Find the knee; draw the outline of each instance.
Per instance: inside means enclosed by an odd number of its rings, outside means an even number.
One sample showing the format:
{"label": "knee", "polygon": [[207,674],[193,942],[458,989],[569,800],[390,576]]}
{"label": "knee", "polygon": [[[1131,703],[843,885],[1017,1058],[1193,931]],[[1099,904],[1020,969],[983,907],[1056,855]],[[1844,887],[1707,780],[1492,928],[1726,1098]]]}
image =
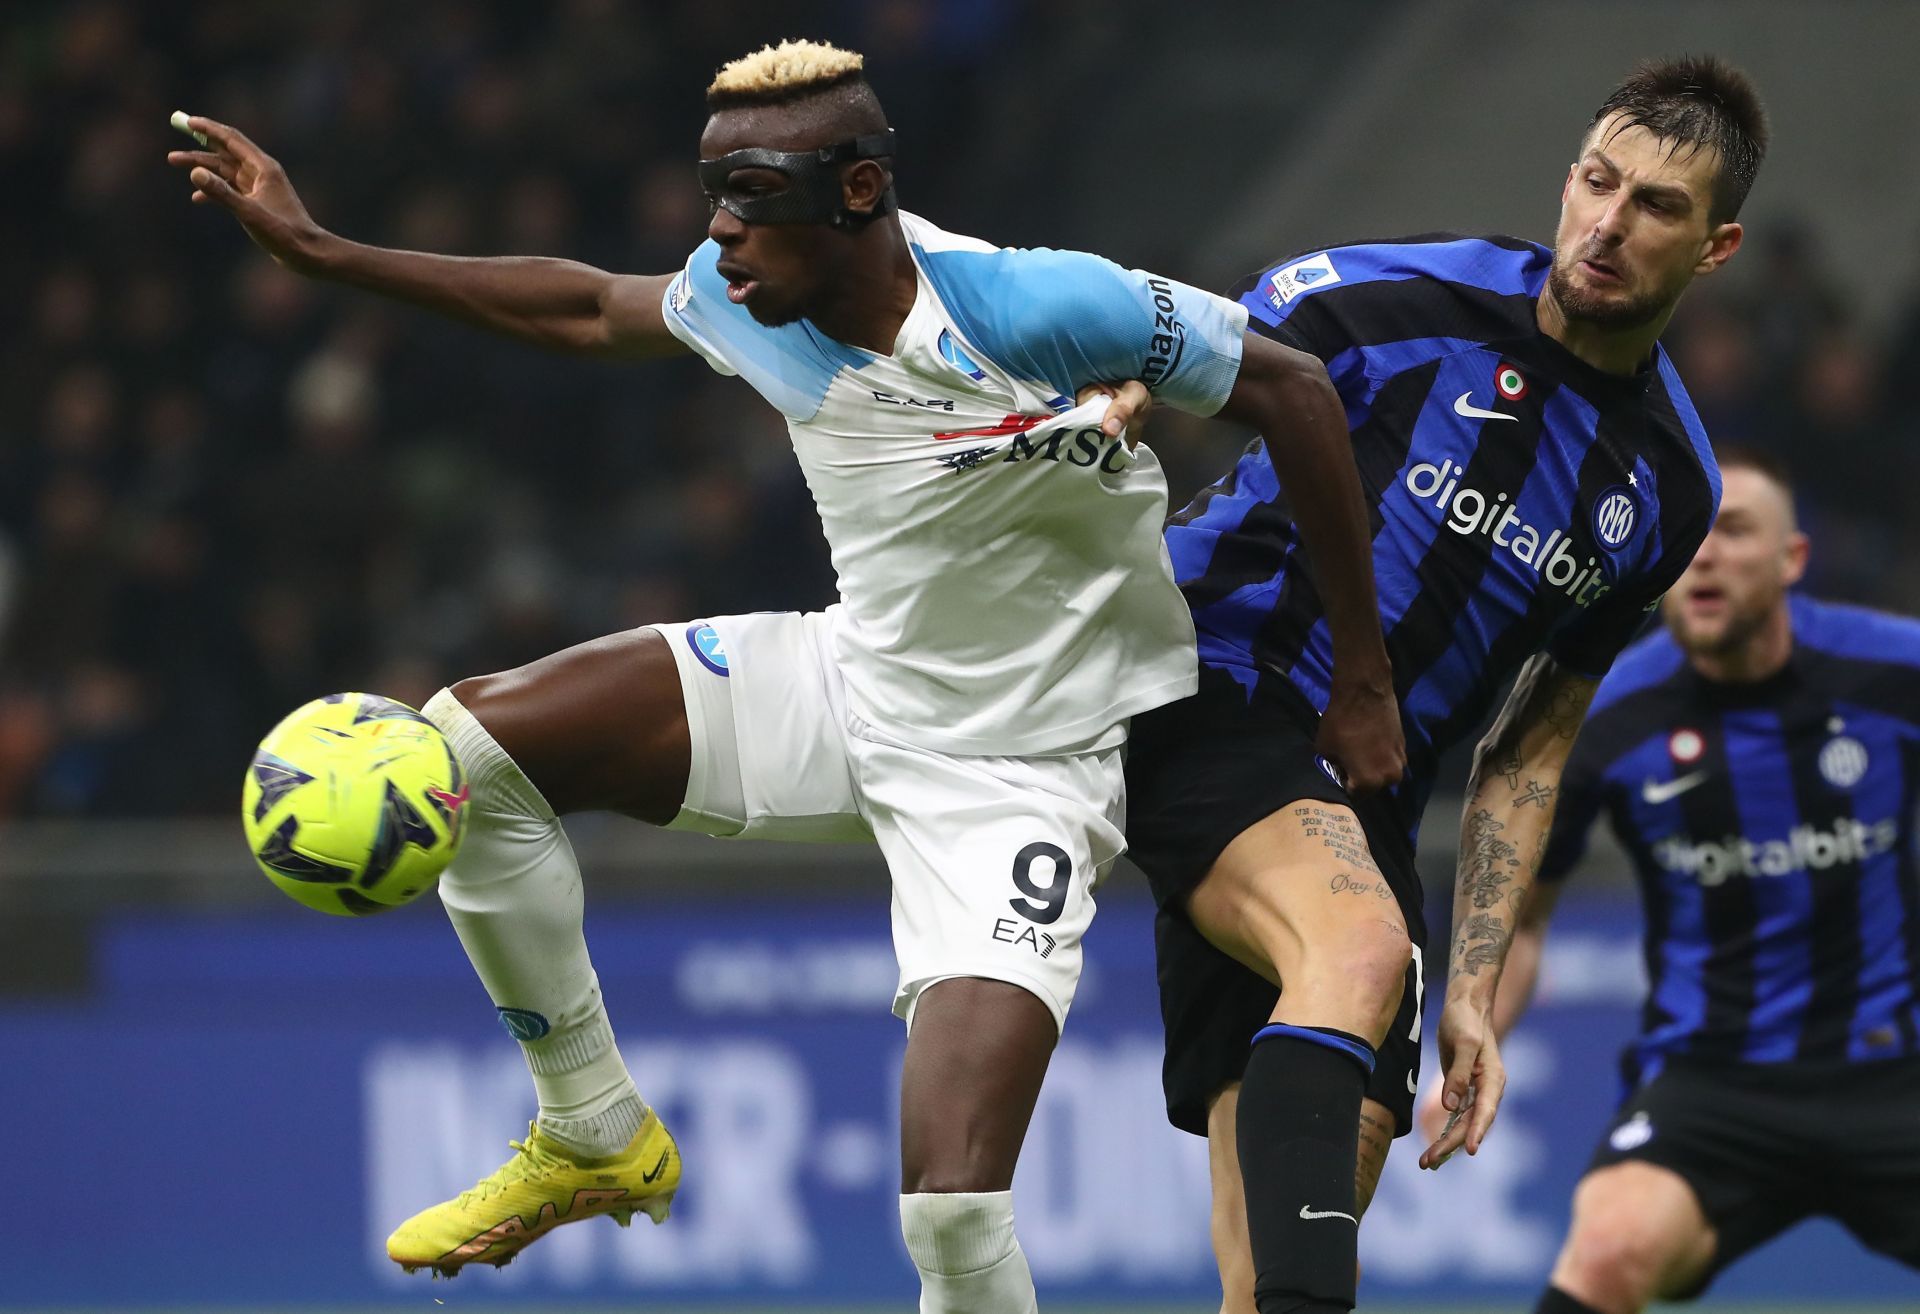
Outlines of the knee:
{"label": "knee", "polygon": [[977,1127],[970,1132],[963,1128],[955,1129],[958,1134],[937,1144],[908,1147],[903,1151],[902,1192],[906,1194],[959,1195],[1009,1190],[1013,1167],[1000,1150],[991,1128]]}
{"label": "knee", "polygon": [[918,1192],[902,1194],[900,1206],[902,1232],[908,1250],[918,1270],[925,1275],[952,1278],[987,1270],[1011,1254],[1015,1246],[1011,1193],[1007,1191],[988,1192]]}
{"label": "knee", "polygon": [[[1310,982],[1334,986],[1372,1011],[1382,1027],[1390,1023],[1401,998],[1414,947],[1396,909],[1389,917],[1375,912],[1341,921],[1301,946],[1298,985]],[[1293,988],[1296,982],[1283,980],[1286,988]]]}
{"label": "knee", "polygon": [[449,686],[446,692],[471,714],[478,718],[480,712],[501,689],[503,682],[507,677],[502,674],[489,674],[464,678]]}
{"label": "knee", "polygon": [[1578,1201],[1573,1224],[1554,1271],[1553,1284],[1590,1306],[1603,1311],[1639,1311],[1662,1293],[1662,1277],[1675,1262],[1675,1239],[1650,1225],[1644,1210],[1636,1209],[1632,1201],[1612,1199]]}

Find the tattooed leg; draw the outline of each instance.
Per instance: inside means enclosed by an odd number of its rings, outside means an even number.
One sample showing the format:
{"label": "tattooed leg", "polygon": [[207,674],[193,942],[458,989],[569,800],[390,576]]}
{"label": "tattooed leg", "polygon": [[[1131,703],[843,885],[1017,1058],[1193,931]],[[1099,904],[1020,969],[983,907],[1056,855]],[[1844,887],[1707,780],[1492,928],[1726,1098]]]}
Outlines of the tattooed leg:
{"label": "tattooed leg", "polygon": [[1270,1024],[1257,1034],[1238,1094],[1234,1146],[1214,1145],[1215,1159],[1231,1152],[1242,1183],[1256,1302],[1314,1311],[1351,1308],[1355,1292],[1362,1101],[1375,1056],[1401,1000],[1411,948],[1403,915],[1351,808],[1303,800],[1259,822],[1229,845],[1188,902],[1192,921],[1209,939],[1282,987]]}

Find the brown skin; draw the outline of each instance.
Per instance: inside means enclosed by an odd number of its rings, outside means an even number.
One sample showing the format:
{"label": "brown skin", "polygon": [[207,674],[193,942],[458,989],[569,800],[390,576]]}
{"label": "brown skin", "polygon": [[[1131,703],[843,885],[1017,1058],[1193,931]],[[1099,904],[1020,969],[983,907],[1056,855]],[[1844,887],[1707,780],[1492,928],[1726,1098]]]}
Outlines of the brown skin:
{"label": "brown skin", "polygon": [[[1792,643],[1788,590],[1804,576],[1809,548],[1807,537],[1798,530],[1789,493],[1763,471],[1739,465],[1724,468],[1722,505],[1713,529],[1662,604],[1663,618],[1694,670],[1713,682],[1742,683],[1766,679],[1786,665]],[[1675,1298],[1695,1287],[1714,1256],[1718,1237],[1684,1178],[1658,1165],[1631,1161],[1589,1172],[1576,1190],[1571,1228],[1552,1272],[1552,1284],[1604,1314],[1637,1314],[1654,1300]],[[1561,885],[1544,885],[1525,903],[1492,1014],[1495,1034],[1503,1040],[1524,1013],[1534,991],[1548,925]],[[1438,1089],[1429,1088],[1418,1117],[1427,1134],[1439,1139],[1447,1116]]]}
{"label": "brown skin", "polygon": [[[729,281],[730,295],[763,324],[774,326],[805,318],[833,338],[884,355],[889,355],[917,294],[917,280],[906,236],[891,216],[844,233],[823,225],[749,224],[716,206],[707,233],[723,249],[717,268]],[[700,139],[700,157],[711,160],[748,147],[797,152],[830,144],[846,135],[844,127],[802,108],[749,108],[720,111],[711,117]],[[891,173],[878,161],[864,160],[841,166],[844,207],[859,214],[873,211],[892,182]],[[768,169],[742,169],[731,174],[730,186],[745,193],[778,193],[788,185],[784,174]]]}
{"label": "brown skin", "polygon": [[[279,164],[234,128],[194,117],[210,147],[172,152],[168,162],[188,171],[195,203],[224,207],[271,257],[296,272],[373,290],[536,345],[577,354],[634,359],[686,350],[666,327],[659,303],[672,276],[619,276],[569,261],[535,258],[465,259],[379,249],[345,241],[314,223]],[[1320,731],[1320,749],[1358,792],[1391,785],[1404,771],[1404,746],[1374,598],[1367,515],[1339,400],[1318,360],[1248,334],[1241,373],[1221,415],[1269,434],[1279,473],[1297,490],[1303,534],[1313,549],[1337,655],[1333,695]],[[608,808],[658,824],[671,819],[684,799],[690,750],[688,723],[671,655],[658,635],[643,631],[598,639],[509,672],[462,681],[454,691],[524,770],[558,813]],[[1028,991],[996,981],[956,978],[923,993],[907,1046],[902,1089],[902,1191],[993,1191],[1007,1188],[1057,1035],[1051,1013]],[[893,215],[844,233],[823,225],[752,225],[717,207],[708,226],[731,297],[769,326],[804,317],[842,342],[890,354],[918,289],[904,233]],[[701,154],[710,160],[742,147],[806,150],[850,135],[832,103],[716,112],[701,135]],[[843,203],[854,211],[871,211],[892,180],[880,162],[858,161],[842,168]],[[1117,435],[1148,398],[1135,382],[1125,386],[1102,427]],[[729,181],[734,188],[776,190],[787,183],[777,171],[740,170]]]}
{"label": "brown skin", "polygon": [[[189,172],[193,202],[226,208],[269,255],[295,272],[373,290],[551,350],[616,358],[642,358],[687,350],[666,328],[659,304],[672,275],[616,275],[574,262],[536,257],[470,259],[381,249],[345,241],[314,223],[280,165],[234,127],[196,116],[188,124],[209,139],[209,149],[171,151],[168,162]],[[1337,394],[1317,359],[1248,333],[1240,373],[1220,416],[1268,434],[1276,468],[1297,497],[1303,536],[1313,549],[1335,649],[1334,685],[1317,744],[1357,794],[1392,785],[1404,771],[1404,745],[1375,604],[1366,511]],[[709,225],[734,295],[763,323],[785,323],[802,315],[841,341],[889,354],[915,295],[915,278],[903,231],[890,215],[849,234],[820,225],[750,225],[717,208]],[[750,145],[791,151],[824,145],[846,134],[827,108],[803,104],[795,109],[730,109],[712,115],[701,138],[702,157],[714,158]],[[844,204],[854,211],[871,211],[892,180],[882,164],[868,160],[842,166]],[[735,186],[784,187],[784,176],[770,170],[740,170]],[[1131,410],[1122,406],[1102,422],[1108,434],[1121,433]]]}

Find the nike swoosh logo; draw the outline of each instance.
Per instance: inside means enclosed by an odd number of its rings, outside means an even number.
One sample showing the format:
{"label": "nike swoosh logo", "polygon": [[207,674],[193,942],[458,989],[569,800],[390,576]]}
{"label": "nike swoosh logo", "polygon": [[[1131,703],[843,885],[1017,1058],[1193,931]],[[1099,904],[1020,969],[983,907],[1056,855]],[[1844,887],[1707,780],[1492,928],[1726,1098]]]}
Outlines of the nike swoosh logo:
{"label": "nike swoosh logo", "polygon": [[1469,399],[1472,393],[1468,391],[1461,394],[1452,407],[1456,413],[1464,417],[1476,419],[1517,421],[1519,417],[1492,410],[1479,408],[1470,404]]}
{"label": "nike swoosh logo", "polygon": [[1311,1220],[1331,1218],[1340,1218],[1358,1224],[1358,1219],[1349,1214],[1338,1211],[1312,1211],[1304,1204],[1299,1211],[1299,1217],[1304,1220]]}
{"label": "nike swoosh logo", "polygon": [[1418,1089],[1413,1075],[1410,1071],[1406,1076],[1406,1084],[1409,1093],[1418,1096]]}
{"label": "nike swoosh logo", "polygon": [[1643,782],[1642,793],[1643,800],[1650,805],[1659,805],[1675,798],[1707,780],[1708,772],[1697,771],[1664,784],[1648,779]]}
{"label": "nike swoosh logo", "polygon": [[669,1151],[663,1150],[659,1160],[651,1171],[643,1175],[643,1183],[650,1184],[654,1182],[663,1174],[668,1162]]}

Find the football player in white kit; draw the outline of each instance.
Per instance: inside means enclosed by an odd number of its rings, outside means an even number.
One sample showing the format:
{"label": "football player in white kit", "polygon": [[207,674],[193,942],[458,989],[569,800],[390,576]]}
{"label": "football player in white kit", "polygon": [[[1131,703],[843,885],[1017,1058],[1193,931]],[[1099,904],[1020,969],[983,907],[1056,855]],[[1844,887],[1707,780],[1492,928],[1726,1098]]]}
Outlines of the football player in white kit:
{"label": "football player in white kit", "polygon": [[853,53],[790,42],[730,63],[710,86],[699,174],[713,208],[708,240],[676,275],[622,277],[557,259],[460,259],[368,248],[326,233],[309,218],[279,166],[232,127],[194,118],[206,148],[172,153],[202,201],[226,208],[271,255],[296,271],[388,294],[545,346],[621,358],[694,350],[720,372],[740,375],[785,415],[832,551],[842,601],[822,613],[724,616],[621,633],[440,692],[423,711],[452,738],[472,784],[467,836],[439,894],[505,1025],[523,1046],[540,1102],[537,1120],[515,1157],[474,1189],[406,1221],[388,1241],[393,1260],[450,1274],[469,1262],[503,1263],[553,1225],[600,1213],[664,1217],[681,1172],[677,1150],[620,1059],[583,937],[579,871],[556,815],[600,808],[718,836],[877,841],[893,876],[893,929],[901,976],[894,1008],[910,1029],[902,1080],[902,1226],[929,1311],[1030,1311],[1036,1295],[1013,1232],[1010,1186],[1018,1150],[1076,985],[1096,888],[1123,847],[1122,750],[1129,716],[1194,691],[1194,634],[1160,537],[1167,490],[1154,454],[1125,440],[1126,407],[1073,396],[1103,380],[1139,380],[1169,405],[1258,427],[1296,498],[1340,664],[1319,745],[1356,790],[1386,785],[1402,772],[1401,731],[1374,603],[1367,519],[1340,404],[1317,360],[1245,331],[1236,303],[1081,253],[1002,249],[944,232],[894,206],[891,131]]}

